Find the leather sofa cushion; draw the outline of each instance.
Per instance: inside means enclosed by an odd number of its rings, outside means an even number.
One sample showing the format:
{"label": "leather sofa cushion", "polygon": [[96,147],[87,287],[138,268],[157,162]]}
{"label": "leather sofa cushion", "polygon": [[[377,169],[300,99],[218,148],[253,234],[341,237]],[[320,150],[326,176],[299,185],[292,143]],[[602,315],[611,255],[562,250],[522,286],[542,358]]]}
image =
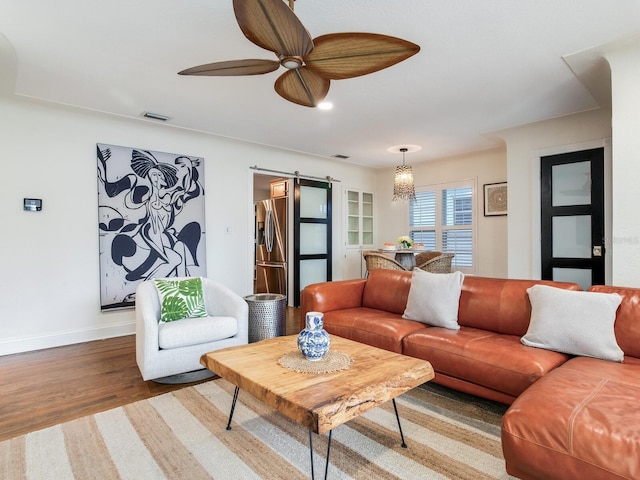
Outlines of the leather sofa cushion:
{"label": "leather sofa cushion", "polygon": [[410,333],[424,328],[424,324],[410,320],[402,319],[400,315],[369,308],[352,308],[352,309],[324,312],[324,328],[328,333],[398,353],[402,353],[402,338]]}
{"label": "leather sofa cushion", "polygon": [[305,329],[305,322],[306,312],[313,311],[319,311],[325,313],[336,310],[340,310],[361,307],[364,288],[367,283],[366,279],[353,279],[312,284],[305,287],[302,291],[300,297],[300,317],[299,322],[300,330]]}
{"label": "leather sofa cushion", "polygon": [[232,337],[238,333],[238,324],[236,319],[232,317],[220,316],[210,317],[189,318],[178,321],[166,323],[160,322],[158,326],[158,342],[160,349],[167,349],[176,348],[212,342]]}
{"label": "leather sofa cushion", "polygon": [[500,334],[475,328],[463,327],[459,330],[453,330],[437,327],[430,327],[410,333],[402,342],[404,354],[429,361],[436,372],[482,386],[514,397],[519,395],[541,377],[565,362],[569,357],[561,353],[538,349],[522,345],[518,336]]}
{"label": "leather sofa cushion", "polygon": [[580,286],[572,283],[531,280],[505,279],[466,276],[464,280],[459,306],[458,323],[462,326],[466,326],[509,335],[523,336],[527,330],[531,314],[531,306],[526,289],[536,284],[549,285],[559,288],[564,288],[572,290],[581,290]]}
{"label": "leather sofa cushion", "polygon": [[389,312],[402,315],[405,310],[410,289],[412,276],[411,272],[398,271],[377,269],[370,271],[364,290],[362,298],[362,306],[367,308],[383,310]]}
{"label": "leather sofa cushion", "polygon": [[640,410],[637,405],[640,394],[640,359],[626,357],[623,364],[608,362],[586,357],[575,357],[540,380],[518,398],[503,417],[502,432],[502,442],[508,473],[524,478],[549,478],[568,479],[580,478],[592,480],[640,478],[640,436],[637,429],[640,424]]}

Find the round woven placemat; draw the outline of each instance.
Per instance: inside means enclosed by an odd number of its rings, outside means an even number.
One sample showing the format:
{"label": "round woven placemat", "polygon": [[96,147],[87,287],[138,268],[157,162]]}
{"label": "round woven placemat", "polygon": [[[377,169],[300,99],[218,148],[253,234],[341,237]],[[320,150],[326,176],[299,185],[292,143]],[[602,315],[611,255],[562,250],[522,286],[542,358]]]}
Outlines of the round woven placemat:
{"label": "round woven placemat", "polygon": [[284,367],[299,373],[309,373],[318,374],[331,373],[349,368],[352,362],[351,357],[344,353],[331,350],[321,359],[317,361],[311,361],[306,359],[298,350],[284,354],[277,362]]}

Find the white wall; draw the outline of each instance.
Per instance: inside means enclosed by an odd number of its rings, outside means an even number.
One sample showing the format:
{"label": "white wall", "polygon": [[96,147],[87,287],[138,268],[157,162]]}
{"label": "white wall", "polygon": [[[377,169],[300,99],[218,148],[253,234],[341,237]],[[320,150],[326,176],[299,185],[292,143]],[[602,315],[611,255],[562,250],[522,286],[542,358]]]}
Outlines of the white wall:
{"label": "white wall", "polygon": [[[0,282],[0,355],[132,333],[134,329],[134,310],[100,313],[99,289],[96,142],[204,157],[205,163],[207,269],[209,277],[224,283],[242,296],[252,292],[253,235],[252,166],[285,171],[299,171],[303,174],[324,177],[328,175],[364,189],[374,190],[375,175],[373,170],[318,157],[240,142],[141,120],[129,119],[14,97],[0,97],[0,155],[3,167],[3,185],[0,189],[0,216],[3,226],[0,260],[2,275]],[[342,226],[341,183],[336,183],[334,211],[334,245],[342,245]],[[43,209],[40,213],[22,211],[23,197],[43,198]],[[340,255],[334,255],[334,278],[341,278]]]}
{"label": "white wall", "polygon": [[508,224],[508,277],[513,278],[539,278],[539,272],[534,268],[538,260],[533,252],[539,252],[540,233],[532,227],[537,224],[534,217],[539,208],[537,201],[539,194],[533,190],[540,180],[536,177],[540,172],[534,168],[541,151],[567,151],[567,146],[575,145],[574,151],[581,149],[579,145],[596,142],[604,145],[611,134],[610,125],[610,112],[606,110],[595,110],[578,114],[549,120],[503,131],[499,134],[506,141],[508,180],[508,203],[509,207]]}
{"label": "white wall", "polygon": [[606,55],[611,69],[612,83],[612,132],[613,154],[612,170],[613,198],[612,244],[613,256],[613,284],[640,287],[640,216],[637,209],[640,204],[640,190],[638,186],[640,174],[640,40],[632,43]]}
{"label": "white wall", "polygon": [[[420,162],[418,153],[407,155],[406,163],[412,165],[415,186],[425,186],[471,179],[476,179],[476,216],[477,224],[476,275],[492,277],[505,277],[507,273],[507,216],[484,217],[483,202],[483,184],[501,182],[507,180],[506,154],[504,149],[500,148],[440,159]],[[379,224],[378,234],[379,242],[394,241],[399,236],[408,234],[409,229],[408,206],[392,206],[394,168],[380,170],[377,175]]]}
{"label": "white wall", "polygon": [[[97,219],[97,189],[95,143],[105,143],[205,157],[207,252],[208,275],[227,284],[241,296],[251,292],[252,266],[252,165],[322,177],[329,175],[343,181],[334,185],[334,279],[345,278],[346,263],[339,247],[344,245],[343,189],[347,187],[375,193],[376,240],[378,244],[408,232],[408,213],[391,205],[393,169],[373,170],[306,155],[178,129],[146,121],[127,119],[24,99],[0,96],[0,156],[3,166],[3,186],[0,190],[0,216],[3,226],[0,247],[0,323],[0,355],[130,333],[133,329],[133,310],[100,313]],[[613,284],[640,286],[640,219],[637,215],[640,141],[638,114],[640,110],[640,60],[637,48],[617,51],[607,55],[612,70],[613,128],[610,111],[595,110],[499,132],[507,148],[427,162],[406,158],[413,165],[417,186],[476,178],[478,190],[478,275],[519,278],[535,278],[534,244],[539,238],[533,227],[535,170],[531,167],[538,152],[613,139]],[[508,180],[509,210],[508,217],[482,217],[482,184],[501,181]],[[44,206],[42,213],[22,212],[22,197],[43,198]],[[0,92],[11,92],[12,78],[0,76]]]}

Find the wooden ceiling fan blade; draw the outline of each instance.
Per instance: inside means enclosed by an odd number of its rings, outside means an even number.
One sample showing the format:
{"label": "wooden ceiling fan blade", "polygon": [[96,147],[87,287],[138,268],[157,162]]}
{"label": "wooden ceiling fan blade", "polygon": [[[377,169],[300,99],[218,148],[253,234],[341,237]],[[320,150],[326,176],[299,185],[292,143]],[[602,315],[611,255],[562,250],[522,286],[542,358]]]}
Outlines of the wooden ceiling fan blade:
{"label": "wooden ceiling fan blade", "polygon": [[303,106],[312,107],[316,107],[326,96],[329,90],[330,84],[330,80],[324,77],[319,76],[312,71],[304,67],[299,67],[301,68],[289,70],[279,77],[275,83],[275,89],[278,94],[289,101]]}
{"label": "wooden ceiling fan blade", "polygon": [[243,60],[236,60],[211,63],[197,66],[178,72],[181,75],[210,76],[230,76],[255,75],[269,73],[278,69],[280,65],[279,62],[272,60],[249,59]]}
{"label": "wooden ceiling fan blade", "polygon": [[334,33],[320,36],[314,39],[314,50],[303,59],[307,67],[322,76],[333,80],[351,78],[372,73],[387,68],[408,58],[419,52],[420,47],[414,43],[398,38],[379,34],[367,33]]}
{"label": "wooden ceiling fan blade", "polygon": [[253,43],[263,48],[274,52],[280,56],[297,56],[301,57],[308,54],[314,48],[312,38],[304,26],[290,8],[281,0],[232,0],[236,19],[244,35]]}

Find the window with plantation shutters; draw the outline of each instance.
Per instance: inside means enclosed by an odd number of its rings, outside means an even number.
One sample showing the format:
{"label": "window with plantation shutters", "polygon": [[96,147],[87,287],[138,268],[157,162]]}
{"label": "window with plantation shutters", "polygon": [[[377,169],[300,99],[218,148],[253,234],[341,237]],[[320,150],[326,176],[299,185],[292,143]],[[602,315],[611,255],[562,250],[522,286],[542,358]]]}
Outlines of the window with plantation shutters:
{"label": "window with plantation shutters", "polygon": [[452,268],[468,273],[474,273],[474,253],[475,233],[474,203],[475,181],[467,181],[454,184],[439,185],[423,187],[416,187],[416,202],[410,205],[409,216],[410,235],[415,243],[422,243],[427,250],[433,250],[456,254],[452,263]]}

